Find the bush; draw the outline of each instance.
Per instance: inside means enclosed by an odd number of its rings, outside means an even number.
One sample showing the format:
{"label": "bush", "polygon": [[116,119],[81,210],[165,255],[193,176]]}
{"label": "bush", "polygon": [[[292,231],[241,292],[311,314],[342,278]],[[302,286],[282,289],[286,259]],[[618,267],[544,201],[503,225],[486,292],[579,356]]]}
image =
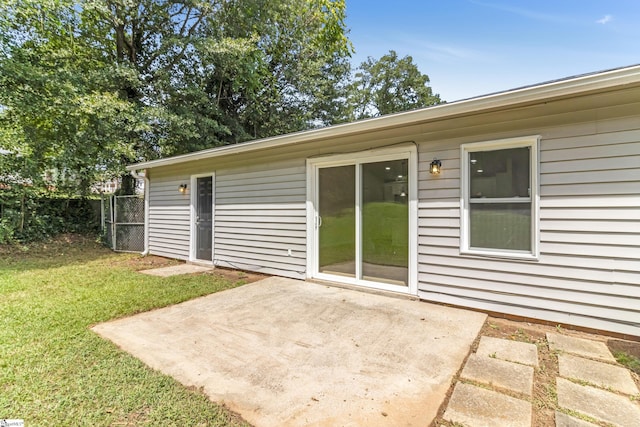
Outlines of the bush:
{"label": "bush", "polygon": [[84,197],[72,196],[31,188],[27,186],[12,186],[11,188],[2,190],[0,194],[0,244],[14,243],[18,242],[23,243],[41,240],[62,233],[94,233],[99,231],[100,225],[100,201]]}

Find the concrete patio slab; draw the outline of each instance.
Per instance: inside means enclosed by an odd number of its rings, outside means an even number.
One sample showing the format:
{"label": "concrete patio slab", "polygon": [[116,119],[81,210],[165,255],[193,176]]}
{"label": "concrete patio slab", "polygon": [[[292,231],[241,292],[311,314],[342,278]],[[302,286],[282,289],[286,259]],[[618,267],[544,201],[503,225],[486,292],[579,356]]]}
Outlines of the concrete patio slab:
{"label": "concrete patio slab", "polygon": [[199,273],[213,270],[209,267],[191,264],[180,264],[172,266],[139,271],[141,273],[156,276],[163,277],[167,277],[177,275]]}
{"label": "concrete patio slab", "polygon": [[177,305],[98,325],[93,329],[154,368],[174,377],[185,385],[201,387],[212,400],[223,403],[255,426],[350,425],[412,425],[427,426],[434,419],[456,374],[486,318],[484,314],[430,304],[418,301],[280,278],[273,277],[247,285],[214,294]]}
{"label": "concrete patio slab", "polygon": [[469,357],[461,374],[462,378],[530,396],[532,395],[533,382],[534,376],[534,368],[532,367],[472,353]]}
{"label": "concrete patio slab", "polygon": [[596,341],[552,333],[548,333],[546,334],[550,349],[562,351],[580,356],[592,358],[614,363],[617,362],[607,347],[605,343]]}
{"label": "concrete patio slab", "polygon": [[532,420],[532,408],[530,403],[520,399],[515,398],[490,390],[485,389],[469,384],[458,382],[455,387],[444,416],[448,421],[470,427],[530,427]]}
{"label": "concrete patio slab", "polygon": [[538,360],[537,347],[533,344],[490,337],[482,336],[476,353],[480,355],[492,357],[508,361],[538,367]]}
{"label": "concrete patio slab", "polygon": [[640,393],[630,373],[627,369],[601,362],[594,361],[566,354],[559,355],[559,373],[562,377],[575,379],[588,382],[599,387],[616,391],[630,395],[634,395]]}
{"label": "concrete patio slab", "polygon": [[558,403],[561,407],[587,415],[597,420],[617,426],[624,427],[638,427],[638,420],[640,420],[640,405],[633,402],[627,397],[591,387],[577,384],[562,378],[557,377],[557,387]]}

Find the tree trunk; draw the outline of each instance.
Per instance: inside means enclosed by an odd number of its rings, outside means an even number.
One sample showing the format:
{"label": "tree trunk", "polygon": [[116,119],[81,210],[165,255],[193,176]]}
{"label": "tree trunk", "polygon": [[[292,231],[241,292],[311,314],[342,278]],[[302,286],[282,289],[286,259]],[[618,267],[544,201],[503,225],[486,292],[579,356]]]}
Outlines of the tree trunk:
{"label": "tree trunk", "polygon": [[21,213],[21,217],[19,227],[19,231],[22,232],[24,231],[25,215],[25,197],[23,193],[21,196],[21,210],[20,208]]}
{"label": "tree trunk", "polygon": [[119,190],[117,193],[120,195],[134,195],[136,188],[136,180],[132,175],[128,174],[121,175],[121,185]]}

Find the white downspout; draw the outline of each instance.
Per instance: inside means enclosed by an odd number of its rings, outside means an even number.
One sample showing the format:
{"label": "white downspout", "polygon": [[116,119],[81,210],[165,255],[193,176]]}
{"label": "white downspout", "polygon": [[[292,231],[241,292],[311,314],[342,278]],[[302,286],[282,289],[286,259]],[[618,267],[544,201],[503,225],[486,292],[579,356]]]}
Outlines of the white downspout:
{"label": "white downspout", "polygon": [[141,175],[135,170],[131,170],[131,175],[136,179],[144,178],[144,210],[145,208],[144,217],[144,249],[141,255],[144,256],[148,255],[149,251],[149,192],[150,182],[147,175],[147,171],[145,168],[143,176]]}

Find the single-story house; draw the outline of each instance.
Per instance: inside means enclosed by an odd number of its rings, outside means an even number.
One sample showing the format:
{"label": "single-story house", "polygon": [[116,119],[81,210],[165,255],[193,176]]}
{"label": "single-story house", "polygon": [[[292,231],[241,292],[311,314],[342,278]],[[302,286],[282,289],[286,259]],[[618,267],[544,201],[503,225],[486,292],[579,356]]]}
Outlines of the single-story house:
{"label": "single-story house", "polygon": [[321,280],[408,294],[429,301],[626,334],[640,337],[640,65],[594,73],[377,118],[263,139],[128,166],[129,171],[146,175],[146,252],[155,255],[306,280]]}

